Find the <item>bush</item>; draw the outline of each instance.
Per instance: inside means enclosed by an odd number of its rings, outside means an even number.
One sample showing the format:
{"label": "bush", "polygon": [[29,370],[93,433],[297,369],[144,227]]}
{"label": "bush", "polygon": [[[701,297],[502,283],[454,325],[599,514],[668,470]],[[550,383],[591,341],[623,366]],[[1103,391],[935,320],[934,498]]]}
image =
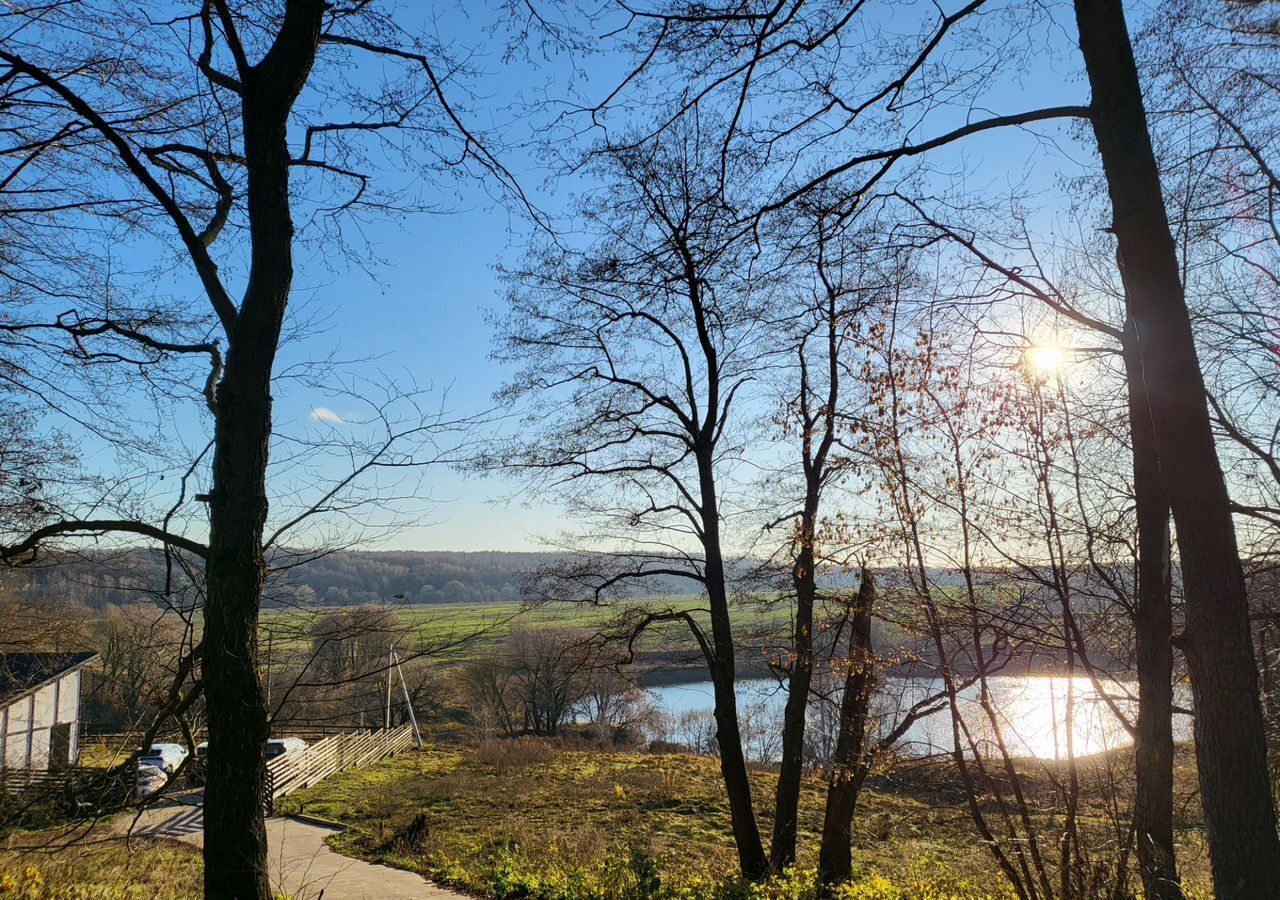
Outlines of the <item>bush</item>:
{"label": "bush", "polygon": [[639,847],[611,846],[602,863],[594,867],[573,866],[565,870],[549,870],[537,871],[526,869],[520,863],[517,845],[509,844],[496,850],[492,857],[493,865],[487,890],[497,900],[660,900],[673,895],[664,891],[655,860]]}
{"label": "bush", "polygon": [[515,738],[485,740],[476,746],[472,759],[477,765],[490,768],[500,777],[506,776],[512,772],[547,763],[555,757],[556,751],[551,742],[545,739],[531,736],[523,736]]}
{"label": "bush", "polygon": [[95,819],[122,809],[131,797],[130,766],[118,766],[111,769],[73,769],[46,780],[36,780],[27,789],[0,791],[0,835],[19,828],[28,829],[44,828],[86,819]]}
{"label": "bush", "polygon": [[[490,873],[480,889],[497,900],[818,900],[819,894],[816,872],[812,869],[789,869],[781,875],[756,885],[733,878],[716,879],[695,876],[670,884],[662,882],[654,857],[634,846],[613,846],[599,866],[575,866],[562,870],[526,867],[520,859],[518,844],[508,843],[493,847]],[[833,900],[1013,900],[1010,889],[980,887],[946,872],[925,858],[917,862],[909,879],[896,883],[876,874],[866,874],[836,888],[831,894]]]}

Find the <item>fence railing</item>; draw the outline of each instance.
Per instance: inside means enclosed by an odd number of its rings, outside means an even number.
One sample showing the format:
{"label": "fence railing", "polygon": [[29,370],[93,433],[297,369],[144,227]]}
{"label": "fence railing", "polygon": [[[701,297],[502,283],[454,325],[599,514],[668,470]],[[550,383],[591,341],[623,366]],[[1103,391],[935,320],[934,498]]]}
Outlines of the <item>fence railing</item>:
{"label": "fence railing", "polygon": [[415,743],[414,728],[408,723],[397,728],[363,733],[347,733],[331,735],[308,746],[305,750],[285,753],[267,762],[267,802],[269,808],[279,799],[296,790],[311,786],[332,774],[354,767],[367,765],[400,752]]}
{"label": "fence railing", "polygon": [[129,771],[122,769],[91,769],[77,768],[49,771],[6,768],[0,771],[0,793],[4,793],[5,825],[46,824],[50,815],[70,819],[101,815],[121,808],[131,795],[133,784]]}
{"label": "fence railing", "polygon": [[[333,734],[315,741],[304,750],[289,751],[268,761],[266,767],[266,805],[269,812],[275,801],[296,790],[311,786],[336,772],[373,763],[402,751],[415,743],[415,732],[411,723],[393,729]],[[0,792],[47,804],[57,802],[71,809],[94,808],[126,802],[133,789],[136,765],[129,761],[110,768],[77,767],[64,770],[48,771],[0,767]],[[194,769],[186,773],[196,780],[176,786],[191,788],[201,786],[200,772]]]}
{"label": "fence railing", "polygon": [[52,786],[61,786],[70,780],[72,773],[62,770],[51,771],[27,769],[6,768],[0,771],[0,790],[10,793],[17,793]]}

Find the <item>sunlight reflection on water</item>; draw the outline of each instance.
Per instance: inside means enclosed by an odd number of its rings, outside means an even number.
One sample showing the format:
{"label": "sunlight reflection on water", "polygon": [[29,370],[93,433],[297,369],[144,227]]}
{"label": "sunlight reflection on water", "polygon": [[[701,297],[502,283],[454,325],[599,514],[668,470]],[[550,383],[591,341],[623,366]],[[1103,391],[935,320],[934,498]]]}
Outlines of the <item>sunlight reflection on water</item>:
{"label": "sunlight reflection on water", "polygon": [[[962,718],[980,753],[988,757],[998,753],[997,728],[1011,754],[1045,759],[1066,758],[1069,751],[1080,757],[1118,749],[1133,743],[1117,712],[1132,721],[1136,713],[1136,682],[1104,682],[1105,698],[1087,677],[1030,675],[1026,676],[998,676],[988,679],[989,701],[984,709],[977,684],[964,689],[958,701]],[[873,705],[881,733],[891,730],[901,709],[943,690],[940,679],[888,678],[876,695]],[[738,687],[739,707],[750,721],[744,728],[777,730],[787,693],[773,680],[744,680]],[[713,701],[710,682],[654,687],[648,691],[655,705],[676,721],[709,715]],[[918,719],[903,736],[897,751],[913,755],[945,753],[952,751],[953,735],[950,713],[944,709]],[[1174,715],[1174,739],[1180,742],[1191,738],[1191,725],[1188,716]],[[1185,708],[1190,705],[1189,690],[1179,685],[1174,701]],[[810,728],[820,727],[821,718],[811,711]]]}

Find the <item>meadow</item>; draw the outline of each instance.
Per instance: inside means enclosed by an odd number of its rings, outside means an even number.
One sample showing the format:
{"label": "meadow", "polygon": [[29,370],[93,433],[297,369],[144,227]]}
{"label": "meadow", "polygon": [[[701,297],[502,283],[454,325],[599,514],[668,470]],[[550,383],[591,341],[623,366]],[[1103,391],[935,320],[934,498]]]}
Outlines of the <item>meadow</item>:
{"label": "meadow", "polygon": [[[640,892],[629,896],[677,897],[689,900],[735,896],[801,898],[813,895],[812,870],[821,822],[824,784],[816,775],[805,779],[801,801],[800,856],[796,870],[761,888],[738,884],[726,802],[714,757],[604,749],[568,740],[552,741],[527,737],[456,745],[437,745],[365,769],[342,774],[284,799],[282,809],[332,819],[350,827],[333,841],[343,853],[419,872],[436,881],[494,900],[625,896],[628,884]],[[994,900],[1013,896],[976,835],[947,764],[934,760],[884,766],[865,789],[854,819],[853,846],[856,877],[844,896],[861,900]],[[1177,834],[1189,898],[1208,897],[1207,862],[1193,803],[1186,803]],[[1052,833],[1060,811],[1054,807],[1051,769],[1028,765],[1032,805],[1046,836]],[[1108,795],[1100,791],[1087,795],[1081,814],[1102,844],[1112,825]],[[759,769],[752,773],[753,796],[763,830],[770,828],[774,773]],[[1194,772],[1188,755],[1179,754],[1180,793],[1186,799],[1193,789]],[[1101,756],[1087,764],[1108,768],[1118,760]]]}
{"label": "meadow", "polygon": [[[402,652],[413,651],[440,662],[457,662],[473,658],[501,644],[513,629],[559,628],[616,632],[619,618],[626,610],[657,609],[688,612],[709,625],[705,598],[698,595],[667,595],[651,597],[638,597],[602,606],[564,602],[532,605],[514,601],[397,605],[391,601]],[[281,647],[298,646],[310,640],[313,625],[320,616],[349,616],[360,607],[319,607],[312,609],[277,608],[263,610],[259,627]],[[734,603],[735,630],[749,646],[753,637],[777,631],[787,620],[790,613],[788,606],[758,594]],[[651,626],[635,646],[644,654],[662,653],[671,658],[693,657],[697,647],[684,623],[667,623]]]}
{"label": "meadow", "polygon": [[[403,656],[416,655],[438,663],[457,663],[482,656],[502,644],[514,629],[569,629],[611,636],[622,653],[625,630],[619,625],[623,616],[640,610],[689,612],[703,629],[710,628],[706,596],[693,594],[634,597],[598,605],[569,602],[525,603],[514,601],[406,604],[393,597],[383,606],[394,615],[395,640]],[[748,669],[762,669],[764,662],[760,649],[783,641],[793,613],[791,597],[764,591],[738,594],[731,602],[734,634],[741,652],[740,663]],[[698,680],[703,677],[699,670],[686,677],[679,670],[701,667],[697,645],[685,622],[654,622],[634,644],[637,663],[660,680]],[[263,609],[259,620],[265,648],[269,640],[277,650],[304,649],[312,640],[314,627],[321,618],[356,616],[364,606],[322,606],[301,608],[281,607]],[[875,641],[893,655],[914,642],[899,625],[908,615],[897,610],[905,604],[903,593],[892,588],[882,591],[880,602],[884,617],[875,622]],[[818,614],[818,621],[834,621],[844,613],[835,594]]]}
{"label": "meadow", "polygon": [[[277,813],[306,815],[341,823],[347,829],[330,840],[335,849],[347,855],[420,873],[430,880],[488,900],[816,900],[813,873],[825,785],[816,774],[805,777],[800,806],[800,857],[796,867],[759,886],[739,882],[718,761],[708,756],[599,746],[578,735],[477,740],[457,725],[432,734],[426,747],[365,768],[349,770],[279,800]],[[948,761],[884,758],[861,795],[852,836],[855,879],[838,893],[837,900],[1011,900],[1012,894],[977,835]],[[0,897],[16,900],[117,900],[157,897],[185,900],[199,896],[201,860],[196,849],[166,841],[123,841],[99,830],[59,852],[48,852],[63,835],[55,830],[11,833],[0,847]],[[1127,750],[1080,760],[1087,787],[1079,810],[1097,863],[1104,866],[1116,839],[1117,783],[1105,773],[1126,772],[1132,764]],[[1177,753],[1177,844],[1188,900],[1212,898],[1190,747]],[[1049,849],[1062,814],[1053,783],[1064,774],[1051,762],[1023,760],[1018,762],[1038,829]],[[763,831],[768,834],[776,775],[765,767],[751,772],[754,801]],[[1122,780],[1117,791],[1125,796],[1132,786]]]}

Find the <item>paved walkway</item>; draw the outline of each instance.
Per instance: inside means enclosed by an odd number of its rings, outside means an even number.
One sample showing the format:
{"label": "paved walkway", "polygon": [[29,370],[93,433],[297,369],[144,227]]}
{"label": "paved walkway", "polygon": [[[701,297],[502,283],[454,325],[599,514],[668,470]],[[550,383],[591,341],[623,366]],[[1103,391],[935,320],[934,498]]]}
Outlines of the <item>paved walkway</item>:
{"label": "paved walkway", "polygon": [[[337,853],[325,845],[325,839],[341,829],[292,818],[273,817],[267,819],[270,875],[273,887],[295,900],[363,900],[466,900],[465,896],[433,885],[416,874],[350,858]],[[192,803],[149,808],[135,823],[136,812],[117,819],[117,827],[136,835],[171,837],[201,846],[203,839],[203,811],[196,798]]]}

